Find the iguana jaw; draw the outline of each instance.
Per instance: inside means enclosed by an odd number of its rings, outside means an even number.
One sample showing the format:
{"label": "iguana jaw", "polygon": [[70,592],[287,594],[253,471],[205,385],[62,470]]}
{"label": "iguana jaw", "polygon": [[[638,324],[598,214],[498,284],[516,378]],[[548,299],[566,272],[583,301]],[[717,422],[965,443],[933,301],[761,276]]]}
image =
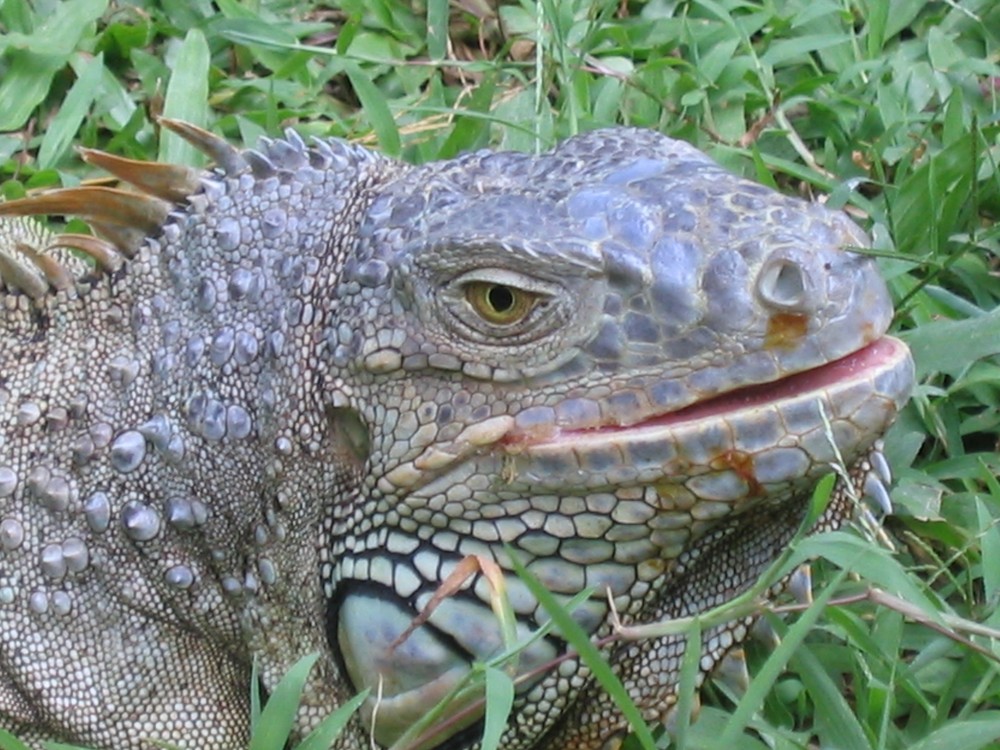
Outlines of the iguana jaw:
{"label": "iguana jaw", "polygon": [[831,464],[854,459],[887,429],[908,397],[913,383],[913,363],[906,345],[893,337],[884,337],[834,362],[769,383],[745,387],[666,413],[657,413],[626,427],[610,423],[594,425],[544,425],[533,419],[529,430],[517,425],[501,444],[513,467],[510,473],[516,486],[528,485],[534,488],[593,488],[614,485],[646,485],[662,482],[685,487],[694,495],[689,501],[738,502],[765,495],[828,470]]}
{"label": "iguana jaw", "polygon": [[613,414],[590,420],[582,420],[577,424],[563,422],[555,426],[525,424],[516,418],[514,428],[504,441],[514,453],[523,448],[543,446],[550,442],[580,437],[603,435],[613,432],[632,433],[637,430],[678,424],[693,420],[726,415],[746,409],[763,408],[829,388],[836,388],[873,379],[902,365],[910,355],[904,344],[894,337],[885,336],[835,361],[772,381],[743,387],[701,400],[679,409],[652,413],[629,424],[619,423]]}
{"label": "iguana jaw", "polygon": [[[643,424],[650,426],[676,425],[689,421],[727,415],[747,409],[777,407],[782,402],[830,389],[842,389],[874,381],[888,373],[905,366],[910,357],[907,347],[896,338],[886,336],[842,358],[819,367],[791,375],[773,382],[741,388],[662,416],[652,418]],[[898,383],[901,389],[906,383]]]}

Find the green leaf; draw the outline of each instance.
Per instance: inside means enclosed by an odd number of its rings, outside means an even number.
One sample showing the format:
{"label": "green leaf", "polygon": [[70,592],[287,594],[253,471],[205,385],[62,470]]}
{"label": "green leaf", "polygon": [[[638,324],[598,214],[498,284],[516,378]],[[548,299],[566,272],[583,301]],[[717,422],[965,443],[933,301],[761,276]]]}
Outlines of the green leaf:
{"label": "green leaf", "polygon": [[48,57],[59,58],[62,64],[76,49],[82,37],[93,28],[92,24],[103,15],[108,5],[108,0],[68,0],[59,5],[57,12],[47,14],[44,22],[31,33],[11,33],[0,35],[0,52],[10,47]]}
{"label": "green leaf", "polygon": [[967,58],[966,53],[956,45],[954,41],[946,33],[936,26],[932,26],[928,31],[927,40],[927,50],[930,61],[934,68],[941,71],[947,71],[962,64]]}
{"label": "green leaf", "polygon": [[363,110],[379,141],[380,149],[390,156],[398,156],[401,151],[401,144],[399,131],[384,95],[378,89],[369,77],[355,63],[351,62],[345,65],[345,71],[360,102]]}
{"label": "green leaf", "polygon": [[1000,735],[1000,711],[984,711],[974,717],[943,726],[921,740],[909,745],[908,750],[954,750],[959,747],[963,750],[975,750],[989,746],[995,747]]}
{"label": "green leaf", "polygon": [[10,65],[0,81],[0,101],[4,102],[4,106],[0,109],[0,131],[12,131],[23,127],[34,110],[46,97],[56,72],[65,65],[64,58],[25,51],[10,55]]}
{"label": "green leaf", "polygon": [[888,551],[871,543],[866,539],[839,530],[805,538],[797,546],[794,559],[805,561],[819,557],[826,558],[842,569],[858,573],[867,580],[895,594],[931,615],[936,611],[936,607],[928,598],[924,591],[907,572],[898,560],[890,555]]}
{"label": "green leaf", "polygon": [[344,729],[351,718],[369,695],[369,690],[364,690],[349,701],[336,709],[325,719],[300,743],[296,746],[295,750],[327,750]]}
{"label": "green leaf", "polygon": [[[188,32],[175,62],[165,96],[163,114],[168,117],[185,121],[201,127],[207,127],[208,111],[208,93],[209,49],[204,35],[199,29],[193,29]],[[196,148],[171,132],[163,130],[161,137],[158,161],[199,167],[205,160]]]}
{"label": "green leaf", "polygon": [[845,699],[841,691],[843,687],[831,679],[823,665],[814,653],[807,648],[797,649],[791,658],[790,664],[796,671],[813,700],[823,710],[816,710],[815,717],[818,731],[824,747],[837,748],[864,748],[868,746],[868,741],[864,731],[852,708]]}
{"label": "green leaf", "polygon": [[974,361],[1000,353],[1000,307],[985,315],[958,321],[934,321],[900,335],[909,346],[914,356],[918,380],[934,373],[942,373],[956,376]]}
{"label": "green leaf", "polygon": [[513,707],[514,695],[514,683],[510,676],[502,670],[495,667],[485,666],[485,683],[486,703],[484,727],[481,746],[482,750],[497,750],[500,746],[500,739],[507,726],[507,720]]}
{"label": "green leaf", "polygon": [[255,728],[259,722],[262,709],[261,702],[261,687],[260,682],[259,667],[256,659],[254,659],[251,670],[250,695],[250,721],[251,729]]}
{"label": "green leaf", "polygon": [[70,0],[60,4],[57,12],[51,13],[39,27],[30,33],[14,33],[0,34],[0,51],[9,50],[9,65],[0,82],[0,131],[15,130],[22,127],[35,109],[48,95],[55,74],[67,65],[69,56],[76,50],[83,36],[93,29],[93,24],[106,10],[109,0]]}
{"label": "green leaf", "polygon": [[68,93],[56,116],[49,125],[43,138],[38,157],[38,165],[40,169],[55,167],[70,146],[91,106],[98,94],[104,71],[103,54],[85,61],[82,65],[77,79]]}
{"label": "green leaf", "polygon": [[451,133],[439,151],[438,158],[448,158],[482,144],[481,137],[488,134],[488,125],[491,119],[489,112],[496,89],[495,76],[489,75],[474,89],[467,105],[468,111],[456,119]]}
{"label": "green leaf", "polygon": [[975,502],[982,548],[983,568],[983,581],[986,591],[994,592],[994,596],[1000,594],[1000,524],[995,507],[1000,499],[1000,493],[996,489],[997,479],[985,466],[983,474],[989,475],[983,478],[988,486],[992,485],[994,505],[995,511],[991,513],[987,503],[977,497]]}
{"label": "green leaf", "polygon": [[699,622],[696,618],[691,628],[685,635],[685,649],[682,657],[678,685],[678,697],[674,722],[673,738],[679,747],[684,747],[691,720],[695,713],[695,704],[698,693],[698,678],[701,672],[700,666],[702,645],[702,629]]}
{"label": "green leaf", "polygon": [[0,22],[4,23],[8,33],[16,32],[24,34],[30,33],[34,26],[35,16],[29,0],[6,0],[0,3]]}
{"label": "green leaf", "polygon": [[882,52],[886,39],[886,29],[889,13],[889,0],[870,0],[867,16],[867,25],[865,31],[867,57],[871,59],[876,57]]}
{"label": "green leaf", "polygon": [[[258,17],[241,15],[214,22],[213,30],[221,36],[235,43],[242,44],[269,46],[283,50],[295,50],[298,44],[298,40],[281,27],[270,24]],[[239,4],[232,2],[227,4],[235,8],[244,9]]]}
{"label": "green leaf", "polygon": [[284,746],[288,738],[295,720],[301,695],[309,674],[319,655],[311,654],[302,658],[291,667],[274,689],[262,711],[249,745],[249,750],[273,750]]}
{"label": "green leaf", "polygon": [[[771,689],[793,655],[820,617],[826,604],[832,597],[836,589],[836,584],[828,586],[813,603],[789,629],[778,646],[770,655],[763,666],[756,673],[749,687],[737,706],[719,742],[719,747],[731,746],[749,723],[754,713],[758,711],[763,703],[765,696]],[[835,583],[846,576],[846,570],[842,570],[835,578]]]}
{"label": "green leaf", "polygon": [[761,57],[761,62],[773,66],[778,66],[791,60],[804,57],[810,53],[847,43],[842,32],[838,31],[833,33],[823,33],[798,36],[774,42]]}
{"label": "green leaf", "polygon": [[427,37],[426,41],[428,54],[431,60],[441,60],[446,57],[449,28],[448,27],[450,9],[448,0],[427,0]]}
{"label": "green leaf", "polygon": [[15,737],[9,732],[3,729],[0,729],[0,750],[30,750],[27,746]]}
{"label": "green leaf", "polygon": [[868,0],[874,3],[884,3],[889,6],[886,34],[887,39],[893,37],[910,28],[916,18],[927,6],[926,0]]}
{"label": "green leaf", "polygon": [[973,190],[977,168],[975,161],[976,143],[974,134],[968,133],[963,137],[931,155],[920,167],[900,180],[898,196],[893,204],[893,215],[897,236],[897,248],[900,252],[924,255],[929,253],[944,255],[949,236],[954,233],[954,228],[969,208],[969,197]]}

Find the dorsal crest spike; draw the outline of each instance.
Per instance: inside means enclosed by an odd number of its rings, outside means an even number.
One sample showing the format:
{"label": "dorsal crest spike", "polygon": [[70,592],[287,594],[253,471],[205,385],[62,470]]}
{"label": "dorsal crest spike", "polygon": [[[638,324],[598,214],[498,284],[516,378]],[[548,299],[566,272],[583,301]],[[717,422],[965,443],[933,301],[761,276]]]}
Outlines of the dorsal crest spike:
{"label": "dorsal crest spike", "polygon": [[291,128],[286,128],[284,132],[285,140],[299,152],[305,154],[308,149],[307,145],[298,132]]}
{"label": "dorsal crest spike", "polygon": [[19,292],[34,300],[40,300],[53,289],[59,291],[72,288],[75,276],[74,269],[77,265],[70,256],[50,250],[53,236],[43,225],[31,219],[18,217],[12,218],[0,217],[0,288]]}
{"label": "dorsal crest spike", "polygon": [[120,179],[155,197],[177,204],[199,189],[200,181],[200,171],[186,166],[135,160],[92,149],[80,147],[78,151],[85,162],[104,169]]}
{"label": "dorsal crest spike", "polygon": [[89,235],[72,233],[64,233],[55,236],[44,250],[48,251],[59,248],[70,248],[82,252],[94,261],[100,269],[107,271],[116,271],[123,265],[124,255],[112,243],[100,238]]}
{"label": "dorsal crest spike", "polygon": [[128,259],[134,258],[136,252],[146,239],[148,235],[140,229],[124,226],[102,221],[93,220],[89,222],[91,228],[97,236],[115,248],[117,252]]}
{"label": "dorsal crest spike", "polygon": [[73,284],[73,275],[57,258],[43,252],[27,243],[16,243],[16,249],[41,272],[49,285],[57,290],[64,290],[70,288]]}
{"label": "dorsal crest spike", "polygon": [[274,140],[267,143],[266,152],[268,159],[281,169],[294,170],[308,165],[308,154],[304,143],[297,135],[294,139]]}
{"label": "dorsal crest spike", "polygon": [[19,292],[34,300],[40,300],[53,290],[62,291],[73,287],[78,277],[93,267],[83,259],[66,251],[76,249],[95,262],[101,271],[115,271],[124,263],[124,255],[105,240],[88,235],[70,233],[54,235],[39,223],[29,218],[0,216],[0,289]]}
{"label": "dorsal crest spike", "polygon": [[15,216],[46,215],[50,214],[79,216],[90,221],[135,229],[146,234],[156,232],[165,220],[172,205],[149,195],[104,187],[88,186],[73,188],[59,189],[21,199],[0,203],[0,215]]}
{"label": "dorsal crest spike", "polygon": [[249,149],[243,153],[247,161],[254,176],[260,179],[265,179],[273,176],[277,173],[277,169],[274,164],[265,154],[253,149]]}
{"label": "dorsal crest spike", "polygon": [[30,262],[30,257],[23,251],[29,247],[26,243],[15,241],[7,251],[0,245],[0,280],[3,288],[21,292],[34,300],[44,297],[49,291],[49,285],[36,264]]}
{"label": "dorsal crest spike", "polygon": [[182,138],[209,157],[229,176],[233,176],[244,171],[248,165],[242,153],[224,139],[206,130],[185,121],[160,116],[157,121],[161,125]]}

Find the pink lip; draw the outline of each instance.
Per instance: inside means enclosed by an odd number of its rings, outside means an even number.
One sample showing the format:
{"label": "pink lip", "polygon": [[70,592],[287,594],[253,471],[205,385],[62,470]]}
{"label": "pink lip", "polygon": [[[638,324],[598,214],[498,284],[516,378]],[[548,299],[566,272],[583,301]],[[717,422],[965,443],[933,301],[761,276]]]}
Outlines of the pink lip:
{"label": "pink lip", "polygon": [[874,373],[896,363],[906,350],[905,345],[893,337],[883,337],[865,347],[831,363],[772,382],[741,388],[646,421],[642,425],[656,424],[660,425],[675,424],[788,399],[804,393],[816,391],[837,383],[873,377]]}
{"label": "pink lip", "polygon": [[[557,434],[561,440],[574,436],[583,436],[609,432],[630,432],[641,429],[677,425],[717,415],[750,409],[785,400],[807,393],[818,391],[835,384],[872,379],[878,372],[896,366],[901,359],[908,356],[908,350],[903,342],[891,337],[883,337],[861,349],[831,363],[772,382],[744,387],[688,406],[676,411],[651,417],[643,421],[626,426],[609,425],[582,429],[560,429]],[[548,441],[544,439],[527,441],[538,445]]]}

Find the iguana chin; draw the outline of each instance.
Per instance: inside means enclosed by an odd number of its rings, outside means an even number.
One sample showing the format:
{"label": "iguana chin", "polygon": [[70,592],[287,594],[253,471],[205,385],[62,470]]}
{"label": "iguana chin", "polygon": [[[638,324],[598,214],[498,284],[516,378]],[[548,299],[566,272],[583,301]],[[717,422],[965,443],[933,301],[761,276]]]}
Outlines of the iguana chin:
{"label": "iguana chin", "polygon": [[[850,468],[816,527],[835,528],[857,511],[851,495],[887,503],[888,471],[877,443],[908,396],[914,376],[907,348],[885,334],[893,309],[873,261],[850,250],[867,242],[847,216],[734,177],[692,147],[652,132],[623,128],[581,134],[540,155],[483,151],[413,167],[335,139],[305,144],[294,132],[243,151],[189,124],[162,122],[210,155],[218,166],[206,171],[134,161],[83,149],[83,157],[133,186],[72,188],[0,204],[0,214],[71,214],[88,219],[95,235],[50,235],[19,220],[0,220],[0,722],[35,746],[50,738],[117,750],[146,747],[150,737],[190,750],[234,749],[248,740],[248,676],[255,660],[266,691],[303,655],[320,653],[298,718],[301,733],[364,687],[373,691],[336,747],[458,748],[474,747],[482,730],[483,696],[468,692],[426,728],[417,723],[473,669],[506,648],[493,608],[508,597],[513,635],[524,640],[550,618],[512,568],[515,556],[561,602],[590,590],[572,617],[595,638],[648,721],[664,721],[674,704],[684,639],[671,635],[624,643],[608,638],[613,614],[634,625],[685,616],[725,602],[752,585],[800,527],[816,480],[842,459]],[[516,675],[516,697],[502,748],[614,748],[629,727],[556,628],[525,646],[507,667]],[[700,681],[747,633],[747,618],[703,632]]]}

